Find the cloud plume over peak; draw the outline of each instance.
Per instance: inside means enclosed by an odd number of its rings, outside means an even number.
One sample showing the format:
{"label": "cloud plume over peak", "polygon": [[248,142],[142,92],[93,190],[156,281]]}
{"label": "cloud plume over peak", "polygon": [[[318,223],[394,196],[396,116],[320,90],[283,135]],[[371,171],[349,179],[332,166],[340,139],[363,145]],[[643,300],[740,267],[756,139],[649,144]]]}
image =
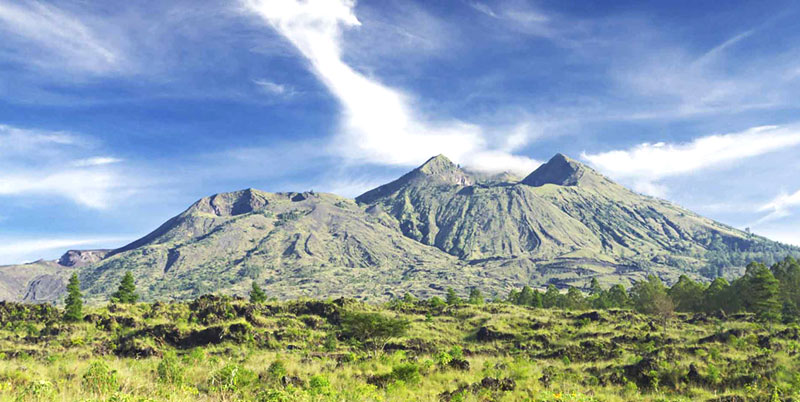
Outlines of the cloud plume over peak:
{"label": "cloud plume over peak", "polygon": [[[296,47],[308,61],[313,72],[339,101],[343,108],[339,130],[331,145],[332,151],[348,159],[359,162],[406,166],[417,165],[432,155],[443,153],[460,163],[481,170],[510,170],[528,172],[537,166],[538,162],[525,157],[512,155],[510,150],[493,148],[491,136],[485,129],[477,125],[456,120],[430,121],[416,110],[412,97],[382,83],[355,70],[343,60],[341,43],[343,29],[357,27],[360,23],[354,12],[355,2],[347,0],[243,0],[244,7],[259,16]],[[521,146],[525,141],[516,141]]]}

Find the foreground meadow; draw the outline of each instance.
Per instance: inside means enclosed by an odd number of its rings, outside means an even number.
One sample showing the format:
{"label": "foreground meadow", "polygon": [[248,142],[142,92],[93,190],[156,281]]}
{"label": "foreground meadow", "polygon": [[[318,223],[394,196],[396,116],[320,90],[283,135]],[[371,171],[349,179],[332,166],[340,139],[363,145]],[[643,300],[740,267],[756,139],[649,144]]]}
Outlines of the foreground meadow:
{"label": "foreground meadow", "polygon": [[677,400],[690,401],[793,400],[800,397],[800,330],[795,326],[757,323],[750,314],[679,314],[666,321],[626,310],[580,311],[535,308],[499,303],[446,305],[414,300],[375,306],[349,300],[252,303],[243,299],[207,296],[191,302],[118,304],[84,309],[84,319],[76,323],[63,323],[61,310],[48,305],[0,304],[0,399],[24,401],[376,401],[650,401]]}

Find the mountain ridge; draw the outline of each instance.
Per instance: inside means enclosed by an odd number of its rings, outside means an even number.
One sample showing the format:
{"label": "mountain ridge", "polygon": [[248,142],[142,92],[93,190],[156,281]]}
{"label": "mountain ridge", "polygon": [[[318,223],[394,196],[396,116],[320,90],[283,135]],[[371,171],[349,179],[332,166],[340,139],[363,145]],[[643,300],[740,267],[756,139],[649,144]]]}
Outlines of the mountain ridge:
{"label": "mountain ridge", "polygon": [[20,266],[0,267],[0,299],[38,301],[58,299],[67,273],[78,272],[89,300],[101,301],[114,291],[124,271],[133,271],[144,300],[179,300],[209,293],[245,294],[254,280],[278,298],[345,296],[369,300],[384,300],[410,292],[421,297],[443,293],[447,287],[465,289],[473,286],[495,296],[521,286],[586,286],[592,277],[605,284],[630,283],[653,273],[670,284],[683,274],[699,280],[740,274],[747,259],[783,257],[799,250],[746,233],[698,215],[666,201],[638,194],[617,184],[587,166],[560,153],[521,180],[510,180],[510,175],[490,176],[467,171],[440,154],[394,181],[368,191],[352,200],[332,194],[309,192],[268,193],[253,188],[204,197],[142,238],[115,250],[70,255],[78,263],[64,267],[48,261],[31,265],[28,278]]}

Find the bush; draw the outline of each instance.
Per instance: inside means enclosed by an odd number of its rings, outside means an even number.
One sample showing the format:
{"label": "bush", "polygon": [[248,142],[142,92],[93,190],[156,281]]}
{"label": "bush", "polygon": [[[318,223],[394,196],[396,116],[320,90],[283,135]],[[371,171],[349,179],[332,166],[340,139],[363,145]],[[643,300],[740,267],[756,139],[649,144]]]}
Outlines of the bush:
{"label": "bush", "polygon": [[244,388],[254,383],[257,377],[253,371],[244,368],[237,364],[228,364],[213,374],[210,381],[210,385],[212,389],[227,392],[238,392]]}
{"label": "bush", "polygon": [[311,377],[309,381],[309,390],[310,394],[315,395],[331,395],[330,383],[326,377],[320,375],[316,375]]}
{"label": "bush", "polygon": [[287,370],[283,361],[279,360],[274,360],[276,361],[272,362],[268,368],[267,372],[270,379],[277,381],[288,374]]}
{"label": "bush", "polygon": [[344,313],[341,319],[341,325],[343,334],[347,337],[363,343],[367,341],[373,341],[375,350],[382,350],[390,338],[399,337],[405,334],[410,324],[407,320],[389,317],[379,313],[353,312]]}
{"label": "bush", "polygon": [[418,384],[421,380],[421,376],[419,366],[413,363],[405,363],[393,367],[391,374],[391,378],[397,381],[402,381],[408,384]]}
{"label": "bush", "polygon": [[118,382],[116,370],[112,370],[105,362],[97,361],[92,363],[87,371],[83,375],[82,380],[83,388],[88,390],[93,393],[98,395],[105,394],[118,390]]}
{"label": "bush", "polygon": [[185,368],[180,363],[174,352],[166,353],[157,367],[157,373],[160,382],[179,386],[183,384]]}

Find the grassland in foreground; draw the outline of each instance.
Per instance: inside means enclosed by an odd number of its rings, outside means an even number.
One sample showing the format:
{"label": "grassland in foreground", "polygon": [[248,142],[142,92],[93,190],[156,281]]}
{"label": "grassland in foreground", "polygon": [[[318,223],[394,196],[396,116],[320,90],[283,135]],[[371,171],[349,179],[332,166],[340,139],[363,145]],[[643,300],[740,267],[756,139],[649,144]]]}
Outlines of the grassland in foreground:
{"label": "grassland in foreground", "polygon": [[[755,323],[752,315],[677,314],[664,327],[661,320],[626,310],[570,311],[526,307],[501,303],[446,305],[433,306],[427,301],[395,302],[377,307],[348,300],[251,303],[247,300],[208,296],[186,303],[120,304],[84,309],[84,319],[77,323],[63,323],[62,310],[48,305],[0,304],[0,400],[41,401],[236,401],[409,401],[529,401],[791,400],[800,397],[799,365],[800,331],[797,326]],[[399,332],[367,333],[373,320],[400,324]]]}

